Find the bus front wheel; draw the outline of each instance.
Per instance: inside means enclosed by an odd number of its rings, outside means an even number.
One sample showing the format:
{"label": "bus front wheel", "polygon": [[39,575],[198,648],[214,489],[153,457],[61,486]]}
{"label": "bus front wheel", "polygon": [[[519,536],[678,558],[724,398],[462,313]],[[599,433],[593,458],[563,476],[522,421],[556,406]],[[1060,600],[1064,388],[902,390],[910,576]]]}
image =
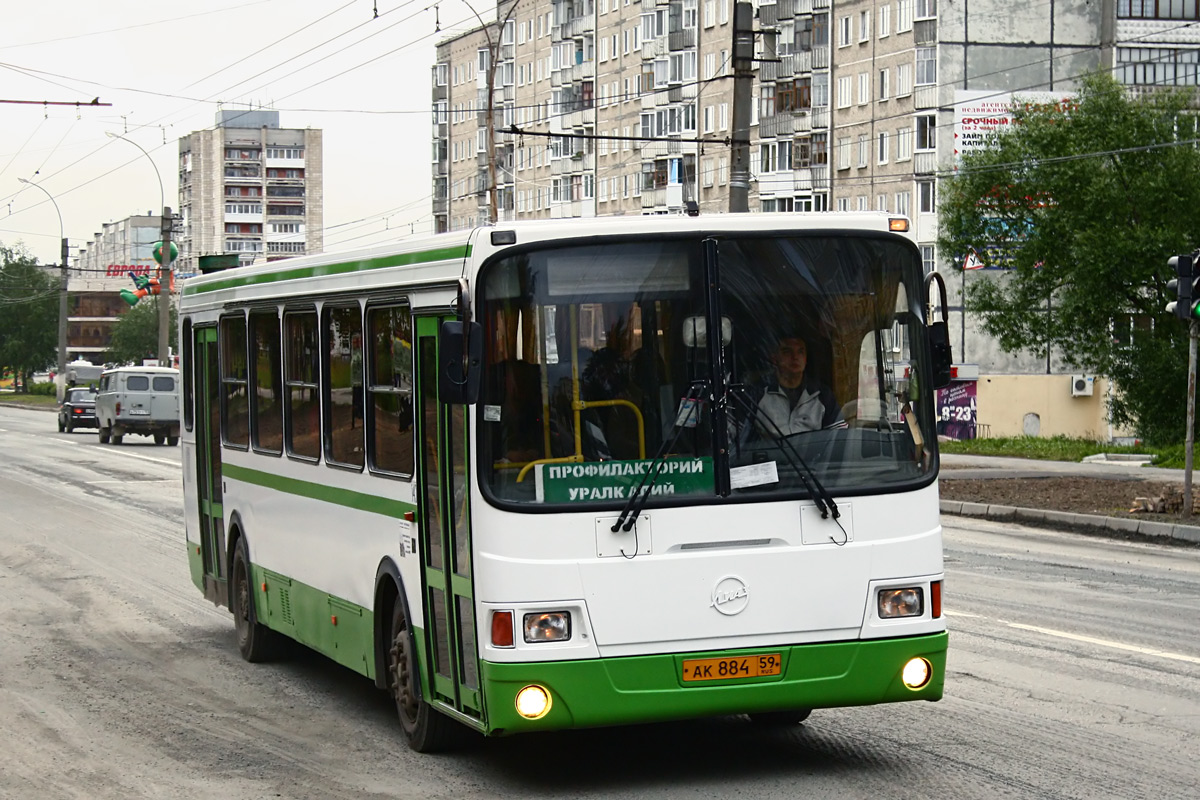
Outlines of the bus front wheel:
{"label": "bus front wheel", "polygon": [[239,650],[245,661],[256,663],[274,660],[279,654],[279,639],[278,634],[258,622],[253,596],[253,587],[250,577],[249,563],[244,538],[239,538],[234,554],[231,572],[233,583],[232,590],[232,607]]}
{"label": "bus front wheel", "polygon": [[402,599],[397,599],[393,608],[388,669],[389,687],[395,701],[400,722],[409,745],[413,750],[423,753],[435,752],[445,749],[453,743],[456,723],[434,709],[422,699],[414,640],[404,611]]}

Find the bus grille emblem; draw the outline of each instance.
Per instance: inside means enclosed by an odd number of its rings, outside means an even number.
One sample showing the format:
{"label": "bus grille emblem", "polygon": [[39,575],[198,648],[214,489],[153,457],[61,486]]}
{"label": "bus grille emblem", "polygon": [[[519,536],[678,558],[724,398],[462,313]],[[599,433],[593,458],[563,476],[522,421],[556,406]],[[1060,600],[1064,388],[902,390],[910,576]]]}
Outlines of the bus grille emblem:
{"label": "bus grille emblem", "polygon": [[710,607],[724,615],[731,616],[740,613],[747,607],[749,600],[749,591],[744,581],[736,576],[731,575],[721,578],[712,589]]}

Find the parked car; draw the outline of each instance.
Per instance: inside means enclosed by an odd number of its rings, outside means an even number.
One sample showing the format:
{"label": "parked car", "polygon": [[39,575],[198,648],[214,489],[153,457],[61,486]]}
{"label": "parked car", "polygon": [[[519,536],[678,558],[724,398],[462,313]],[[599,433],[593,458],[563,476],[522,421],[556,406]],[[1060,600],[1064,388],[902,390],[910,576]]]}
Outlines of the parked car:
{"label": "parked car", "polygon": [[58,411],[58,432],[72,433],[75,428],[85,427],[90,428],[97,427],[95,412],[96,389],[88,387],[81,387],[68,390]]}
{"label": "parked car", "polygon": [[153,436],[156,444],[178,445],[180,423],[179,370],[162,367],[120,367],[103,372],[100,378],[95,410],[100,443],[121,444],[126,434]]}

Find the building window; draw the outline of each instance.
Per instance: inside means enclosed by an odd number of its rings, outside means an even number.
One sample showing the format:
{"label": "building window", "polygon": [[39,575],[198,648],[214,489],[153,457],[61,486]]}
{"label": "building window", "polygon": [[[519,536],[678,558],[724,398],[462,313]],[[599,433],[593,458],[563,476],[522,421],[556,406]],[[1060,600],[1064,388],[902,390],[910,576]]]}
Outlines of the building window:
{"label": "building window", "polygon": [[[936,17],[937,11],[937,0],[915,0],[915,17],[918,19],[923,19]],[[1190,3],[1194,8],[1196,0],[1167,0],[1172,5],[1180,5]],[[1165,4],[1160,0],[1160,5]]]}
{"label": "building window", "polygon": [[858,41],[861,43],[869,41],[870,27],[871,14],[870,10],[859,11],[859,34]]}
{"label": "building window", "polygon": [[858,136],[858,168],[864,168],[868,166],[869,154],[869,140],[867,134],[862,134]]}
{"label": "building window", "polygon": [[1117,18],[1146,19],[1184,19],[1193,20],[1197,19],[1197,0],[1137,0],[1118,0],[1117,7]]}
{"label": "building window", "polygon": [[775,171],[775,157],[776,147],[772,142],[771,144],[760,144],[760,173],[767,173]]}
{"label": "building window", "polygon": [[910,215],[910,192],[896,192],[895,197],[896,204],[895,213],[906,217]]}
{"label": "building window", "polygon": [[936,259],[936,248],[932,245],[922,245],[920,248],[924,273],[928,274],[937,270]]}
{"label": "building window", "polygon": [[887,164],[889,160],[889,133],[886,131],[880,131],[878,134],[877,150],[878,162],[880,165]]}
{"label": "building window", "polygon": [[934,150],[936,143],[936,116],[931,114],[926,115],[918,115],[915,120],[916,136],[916,151]]}
{"label": "building window", "polygon": [[929,85],[936,84],[936,47],[917,47],[916,52],[916,85]]}
{"label": "building window", "polygon": [[857,100],[859,105],[864,105],[870,102],[870,75],[866,72],[858,74],[858,96]]}
{"label": "building window", "polygon": [[897,7],[897,23],[896,28],[897,32],[906,32],[912,30],[913,26],[913,20],[914,0],[898,0]]}
{"label": "building window", "polygon": [[878,17],[877,32],[878,38],[884,38],[890,36],[890,27],[891,5],[889,3],[879,7],[878,12]]}
{"label": "building window", "polygon": [[838,18],[838,47],[846,47],[851,43],[852,37],[852,18],[848,15]]}
{"label": "building window", "polygon": [[878,88],[880,101],[885,101],[889,99],[890,70],[886,68],[879,70]]}
{"label": "building window", "polygon": [[270,159],[304,159],[304,148],[274,147],[268,147],[266,150],[266,157]]}
{"label": "building window", "polygon": [[837,108],[841,109],[849,107],[852,103],[852,80],[851,76],[843,76],[838,78],[837,83]]}
{"label": "building window", "polygon": [[812,165],[826,165],[828,162],[828,134],[824,133],[821,133],[812,135]]}
{"label": "building window", "polygon": [[935,181],[920,181],[917,183],[918,205],[918,209],[920,213],[936,213],[936,198]]}
{"label": "building window", "polygon": [[845,170],[850,168],[851,154],[851,141],[849,137],[839,137],[836,144],[837,166],[837,170]]}
{"label": "building window", "polygon": [[902,64],[897,67],[896,82],[896,97],[904,97],[910,95],[912,91],[912,64]]}
{"label": "building window", "polygon": [[913,132],[910,127],[903,127],[896,130],[896,151],[896,161],[905,161],[910,159],[912,154],[912,138]]}

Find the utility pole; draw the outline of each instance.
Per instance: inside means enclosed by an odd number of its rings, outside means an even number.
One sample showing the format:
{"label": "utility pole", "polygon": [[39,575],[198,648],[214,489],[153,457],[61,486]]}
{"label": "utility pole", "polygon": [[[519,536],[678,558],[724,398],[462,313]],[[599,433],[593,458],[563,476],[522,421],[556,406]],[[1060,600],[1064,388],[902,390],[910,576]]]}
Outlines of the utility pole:
{"label": "utility pole", "polygon": [[1200,323],[1194,320],[1189,323],[1189,352],[1186,423],[1184,489],[1182,516],[1187,519],[1192,516],[1193,501],[1192,496],[1193,453],[1194,437],[1197,365],[1197,341],[1200,336]]}
{"label": "utility pole", "polygon": [[55,383],[57,387],[58,399],[60,403],[63,398],[66,380],[68,315],[68,266],[69,246],[67,238],[62,238],[60,256],[60,279],[59,312],[57,335],[57,370]]}
{"label": "utility pole", "polygon": [[170,356],[169,343],[172,273],[171,238],[173,219],[171,209],[164,206],[161,221],[161,250],[159,279],[160,285],[158,297],[159,322],[157,355],[159,366],[172,367]]}
{"label": "utility pole", "polygon": [[753,77],[754,40],[753,27],[753,5],[747,2],[737,2],[734,8],[733,43],[732,56],[734,73],[732,159],[730,178],[729,211],[733,213],[745,213],[749,211],[750,157],[750,131]]}

